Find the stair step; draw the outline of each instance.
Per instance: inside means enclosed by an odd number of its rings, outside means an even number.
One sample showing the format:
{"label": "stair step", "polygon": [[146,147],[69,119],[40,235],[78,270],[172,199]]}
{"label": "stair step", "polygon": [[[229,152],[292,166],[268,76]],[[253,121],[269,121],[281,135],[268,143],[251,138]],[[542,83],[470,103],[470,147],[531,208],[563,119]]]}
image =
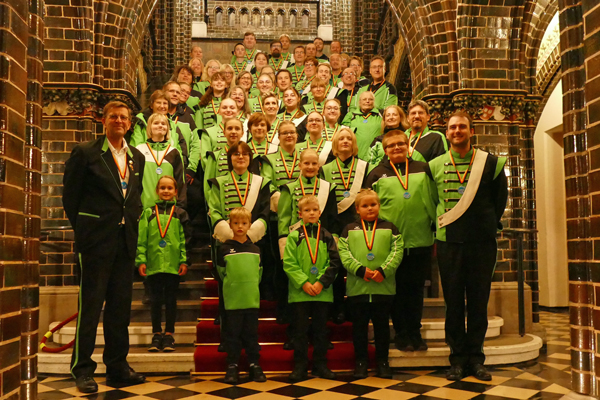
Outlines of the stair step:
{"label": "stair step", "polygon": [[[179,287],[177,294],[177,298],[178,302],[185,300],[200,300],[206,293],[205,283],[204,279],[201,279],[193,281],[188,279],[189,277],[186,276],[186,281],[180,282]],[[145,289],[144,288],[143,282],[134,282],[133,287],[133,297],[132,297],[134,301],[141,301],[144,296]]]}
{"label": "stair step", "polygon": [[[218,314],[218,298],[203,299],[200,306],[201,308],[200,314],[202,319],[216,318]],[[261,300],[260,305],[259,317],[264,318],[276,318],[276,302]]]}
{"label": "stair step", "polygon": [[[275,320],[263,320],[259,322],[259,341],[263,343],[283,344],[288,338],[287,330],[289,325],[278,324]],[[200,320],[196,327],[196,343],[201,345],[220,343],[220,326],[214,325],[213,320]],[[338,325],[328,321],[329,339],[333,342],[350,342],[352,339],[352,324],[348,322]]]}

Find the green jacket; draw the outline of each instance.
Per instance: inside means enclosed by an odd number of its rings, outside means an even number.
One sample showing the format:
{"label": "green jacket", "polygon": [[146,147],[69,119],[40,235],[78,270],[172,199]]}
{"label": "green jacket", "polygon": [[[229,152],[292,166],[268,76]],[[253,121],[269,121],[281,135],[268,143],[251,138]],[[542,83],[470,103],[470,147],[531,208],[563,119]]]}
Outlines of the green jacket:
{"label": "green jacket", "polygon": [[[413,137],[410,144],[414,149],[412,153],[411,158],[417,161],[428,162],[445,153],[448,151],[448,143],[445,136],[440,132],[431,130],[426,126],[420,137],[418,135]],[[410,138],[411,128],[410,128],[405,131],[406,135]]]}
{"label": "green jacket", "polygon": [[348,113],[344,119],[342,124],[347,126],[354,130],[356,136],[358,148],[358,157],[368,162],[370,161],[370,150],[373,140],[381,134],[381,126],[382,118],[378,109],[374,108],[371,112],[364,114],[357,110]]}
{"label": "green jacket", "polygon": [[395,87],[387,81],[385,81],[380,85],[374,85],[371,83],[367,85],[361,86],[352,102],[351,107],[355,111],[359,110],[359,105],[358,101],[360,96],[363,92],[370,91],[374,92],[375,100],[375,108],[383,111],[387,107],[391,105],[397,105],[398,103],[397,91]]}
{"label": "green jacket", "polygon": [[[432,193],[435,193],[435,185],[425,172],[426,164],[421,162],[409,159],[408,191],[403,188],[387,157],[367,177],[366,187],[371,188],[378,193],[381,202],[380,217],[393,223],[398,229],[402,235],[405,249],[432,246],[434,241],[432,226],[435,220],[435,205],[431,199]],[[403,180],[405,179],[405,163],[401,163],[396,167]],[[410,196],[404,195],[407,191]]]}
{"label": "green jacket", "polygon": [[[333,291],[331,285],[335,279],[341,265],[339,256],[334,238],[325,228],[321,227],[319,234],[317,238],[319,224],[310,224],[305,227],[313,254],[318,246],[315,265],[313,264],[302,226],[289,234],[285,249],[283,260],[283,268],[289,279],[288,303],[311,301],[333,302]],[[307,282],[313,284],[320,281],[324,288],[318,296],[309,296],[301,287]]]}
{"label": "green jacket", "polygon": [[[261,170],[260,174],[269,180],[271,193],[273,193],[280,190],[280,187],[297,180],[300,174],[299,163],[299,154],[296,150],[291,154],[289,154],[280,147],[278,152],[271,154],[262,157]],[[286,165],[291,176],[288,176],[284,164],[284,160]]]}
{"label": "green jacket", "polygon": [[294,64],[286,69],[291,72],[292,76],[292,83],[295,88],[299,81],[301,81],[305,79],[304,68],[304,66],[298,66]]}
{"label": "green jacket", "polygon": [[[138,145],[143,144],[148,140],[147,133],[147,121],[153,113],[152,109],[147,109],[135,116],[137,120],[128,144],[133,147],[137,147]],[[187,156],[188,150],[184,135],[182,131],[182,126],[169,119],[171,138],[169,143],[181,152],[183,158],[184,152]]]}
{"label": "green jacket", "polygon": [[201,94],[204,95],[207,89],[210,85],[210,82],[208,81],[202,81],[194,83],[193,88],[193,90],[197,91]]}
{"label": "green jacket", "polygon": [[[178,275],[179,266],[183,264],[188,265],[186,249],[186,244],[190,237],[190,231],[188,215],[182,208],[176,206],[173,201],[160,201],[155,204],[158,209],[158,216],[154,206],[145,209],[139,221],[139,232],[136,256],[136,266],[147,264],[146,275],[153,275],[159,273],[168,273]],[[163,240],[161,236],[158,224],[157,217],[160,222],[161,230],[167,229]],[[173,208],[173,217],[168,225],[170,213]],[[161,247],[160,242],[164,240],[167,246]]]}
{"label": "green jacket", "polygon": [[245,243],[241,243],[235,240],[229,240],[219,246],[217,260],[217,269],[223,283],[223,294],[225,310],[254,309],[260,308],[260,296],[259,285],[262,275],[262,267],[259,247],[254,244],[248,239]]}
{"label": "green jacket", "polygon": [[[337,229],[337,209],[335,191],[335,185],[327,182],[317,177],[310,178],[310,180],[301,175],[297,180],[286,185],[280,186],[281,193],[277,212],[279,237],[286,237],[290,232],[291,227],[301,221],[299,217],[298,202],[303,196],[300,180],[302,180],[305,194],[313,194],[324,201],[320,201],[321,213],[321,221],[324,227],[334,233]],[[320,192],[325,185],[329,186],[329,190],[325,193]],[[318,185],[315,191],[315,182],[318,181]]]}
{"label": "green jacket", "polygon": [[215,97],[213,96],[212,100],[205,106],[201,106],[199,104],[194,116],[194,120],[196,124],[198,129],[206,129],[211,127],[217,124],[217,119],[218,113],[220,106],[223,97]]}
{"label": "green jacket", "polygon": [[[187,203],[187,188],[185,184],[183,162],[179,151],[168,143],[164,142],[158,143],[150,142],[146,142],[135,147],[144,155],[145,159],[143,182],[143,190],[141,198],[144,209],[153,206],[159,199],[156,192],[156,188],[159,178],[166,175],[174,177],[177,182],[178,188],[177,202],[180,207],[186,207]],[[159,167],[157,160],[162,161]]]}
{"label": "green jacket", "polygon": [[200,161],[204,170],[206,170],[206,165],[207,161],[208,153],[216,151],[226,147],[227,140],[226,139],[223,132],[223,128],[222,117],[218,114],[217,124],[209,128],[201,130],[201,144]]}
{"label": "green jacket", "polygon": [[[507,179],[504,170],[506,157],[497,157],[489,154],[485,161],[481,181],[473,201],[465,212],[455,221],[441,228],[437,224],[436,217],[436,239],[442,241],[463,243],[490,240],[496,240],[497,230],[502,229],[501,218],[506,206],[508,196]],[[469,166],[474,149],[472,148],[463,158],[452,150],[432,160],[426,168],[426,172],[435,183],[437,190],[431,193],[431,201],[437,206],[436,211],[437,218],[454,208],[462,197],[461,186],[467,189],[472,170]],[[461,185],[450,156],[451,151],[456,167],[461,176],[468,170],[465,181]]]}
{"label": "green jacket", "polygon": [[[395,295],[396,291],[395,273],[403,258],[403,241],[402,236],[396,227],[390,222],[378,218],[371,251],[367,246],[363,229],[362,222],[353,222],[345,227],[338,242],[340,256],[343,266],[348,272],[346,284],[346,293],[350,300],[371,302],[381,300],[381,296],[390,296]],[[370,279],[367,283],[363,279],[367,268],[381,272],[385,279],[380,284]],[[370,242],[373,232],[373,222],[364,221],[367,231],[366,235]],[[368,254],[374,255],[373,259],[369,260]]]}

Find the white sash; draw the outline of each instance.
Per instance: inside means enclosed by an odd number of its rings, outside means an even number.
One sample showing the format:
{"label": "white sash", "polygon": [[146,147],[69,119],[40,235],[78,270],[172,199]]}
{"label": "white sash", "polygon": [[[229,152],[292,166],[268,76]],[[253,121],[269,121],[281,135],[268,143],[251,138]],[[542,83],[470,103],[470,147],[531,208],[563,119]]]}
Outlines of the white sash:
{"label": "white sash", "polygon": [[438,228],[442,228],[454,222],[464,214],[470,206],[477,193],[481,180],[488,154],[488,153],[481,150],[476,150],[476,151],[468,182],[464,193],[456,205],[449,211],[443,214],[438,217]]}
{"label": "white sash", "polygon": [[[318,179],[319,183],[319,192],[317,196],[321,213],[323,212],[326,205],[330,190],[330,183],[322,179]],[[302,225],[302,221],[301,219],[289,228],[290,232],[294,231]]]}
{"label": "white sash", "polygon": [[253,62],[248,62],[246,66],[245,71],[250,72],[251,72],[251,71],[254,66],[254,62],[252,61]]}
{"label": "white sash", "polygon": [[244,207],[251,212],[252,212],[258,198],[259,193],[262,185],[263,177],[258,175],[252,174],[252,181],[249,188],[247,198]]}
{"label": "white sash", "polygon": [[325,164],[330,153],[332,149],[332,142],[326,140],[322,150],[319,155],[319,167],[321,167]]}
{"label": "white sash", "polygon": [[267,154],[271,154],[275,153],[279,150],[279,146],[273,143],[268,143],[268,149]]}
{"label": "white sash", "polygon": [[297,128],[306,118],[307,116],[305,113],[305,115],[299,118],[294,119],[293,122]]}
{"label": "white sash", "polygon": [[335,87],[332,87],[330,91],[326,97],[327,100],[334,99],[338,93],[340,89],[339,88],[334,86]]}
{"label": "white sash", "polygon": [[357,158],[358,161],[354,178],[353,182],[349,190],[350,196],[344,199],[337,204],[338,214],[340,214],[345,211],[351,206],[355,203],[355,199],[362,186],[368,163],[363,160]]}

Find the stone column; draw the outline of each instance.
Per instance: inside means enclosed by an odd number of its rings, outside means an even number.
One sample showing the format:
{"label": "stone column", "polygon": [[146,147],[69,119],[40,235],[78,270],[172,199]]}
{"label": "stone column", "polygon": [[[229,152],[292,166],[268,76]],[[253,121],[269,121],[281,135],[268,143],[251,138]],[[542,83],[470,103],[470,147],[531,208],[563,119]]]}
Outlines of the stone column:
{"label": "stone column", "polygon": [[40,222],[40,183],[41,161],[40,147],[41,99],[43,36],[43,0],[0,0],[0,13],[3,17],[0,32],[0,40],[4,45],[0,51],[0,170],[0,263],[0,372],[0,399],[19,398],[35,398],[37,393],[38,295],[38,271]]}
{"label": "stone column", "polygon": [[567,208],[567,231],[569,270],[569,297],[570,301],[572,386],[574,391],[596,397],[600,395],[599,384],[600,367],[597,338],[600,331],[600,292],[599,288],[600,278],[600,187],[600,150],[600,68],[600,5],[594,0],[559,1],[560,16],[563,99],[564,142]]}

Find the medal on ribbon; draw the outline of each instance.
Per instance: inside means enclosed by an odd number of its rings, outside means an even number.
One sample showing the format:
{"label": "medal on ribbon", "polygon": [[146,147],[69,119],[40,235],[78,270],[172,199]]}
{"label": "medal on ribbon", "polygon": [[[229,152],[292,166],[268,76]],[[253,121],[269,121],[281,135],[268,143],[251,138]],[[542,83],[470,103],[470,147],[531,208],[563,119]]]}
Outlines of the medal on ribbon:
{"label": "medal on ribbon", "polygon": [[372,261],[376,258],[372,250],[374,243],[375,236],[377,224],[377,220],[375,220],[370,241],[367,235],[367,229],[365,225],[364,220],[361,219],[362,226],[365,240],[367,248],[368,248],[369,252],[366,257],[368,261]]}
{"label": "medal on ribbon", "polygon": [[339,173],[345,190],[343,193],[343,197],[346,198],[350,197],[350,193],[349,188],[351,183],[351,179],[353,171],[356,158],[352,156],[352,162],[348,176],[347,181],[344,176],[343,171],[339,162],[339,158],[337,157],[336,156],[336,161]]}
{"label": "medal on ribbon", "polygon": [[298,152],[294,151],[294,157],[291,168],[291,173],[287,166],[282,150],[280,150],[280,154],[283,165],[285,169],[286,174],[288,178],[288,179],[292,179],[293,174],[296,166],[297,157],[297,153]]}
{"label": "medal on ribbon", "polygon": [[[303,223],[303,228],[306,242],[309,252],[313,266],[310,271],[313,274],[318,274],[318,268],[315,266],[317,261],[319,247],[320,235],[321,225],[319,222],[318,227],[318,229],[316,239],[316,247],[314,252],[314,254],[309,241],[309,237],[307,232],[306,227]],[[315,271],[317,272],[313,272],[313,269],[317,270]]]}
{"label": "medal on ribbon", "polygon": [[450,158],[453,166],[457,175],[459,181],[461,185],[460,185],[458,189],[458,193],[462,195],[465,192],[466,188],[465,181],[471,167],[473,163],[475,154],[477,149],[473,149],[472,157],[466,170],[462,176],[461,175],[457,167],[452,154],[452,151],[449,151]]}
{"label": "medal on ribbon", "polygon": [[248,191],[250,184],[250,177],[251,175],[248,171],[248,175],[246,185],[245,193],[242,199],[242,196],[238,186],[237,181],[234,176],[232,171],[230,171],[233,182],[239,199],[242,206],[246,206],[245,205],[247,199]]}
{"label": "medal on ribbon", "polygon": [[405,191],[404,195],[402,196],[406,199],[410,199],[411,195],[408,191],[409,168],[409,167],[408,157],[405,161],[405,181],[402,180],[402,178],[399,173],[394,164],[395,163],[389,162],[392,167],[398,179]]}
{"label": "medal on ribbon", "polygon": [[[175,208],[174,204],[172,207],[164,231],[162,229],[161,223],[160,221],[158,205],[155,205],[155,210],[157,223],[159,232],[161,239],[162,240],[158,243],[161,248],[165,248],[167,244],[167,243],[164,239],[171,222],[174,212]],[[166,210],[165,208],[165,212],[166,214]]]}
{"label": "medal on ribbon", "polygon": [[156,156],[153,150],[149,144],[150,143],[146,143],[151,154],[157,165],[156,172],[159,175],[163,173],[163,168],[162,170],[161,166],[167,154],[170,147],[170,144],[168,145],[159,161],[158,157],[159,153],[158,151]]}

